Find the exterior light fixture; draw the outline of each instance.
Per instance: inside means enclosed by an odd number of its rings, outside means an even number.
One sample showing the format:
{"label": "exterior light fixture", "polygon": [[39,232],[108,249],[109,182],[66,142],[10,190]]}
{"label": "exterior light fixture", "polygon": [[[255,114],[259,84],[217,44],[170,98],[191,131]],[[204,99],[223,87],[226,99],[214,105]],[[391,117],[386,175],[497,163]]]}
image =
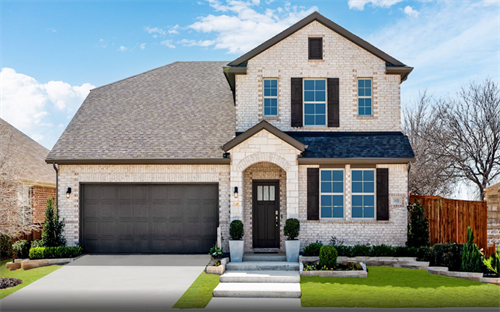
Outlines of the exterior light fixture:
{"label": "exterior light fixture", "polygon": [[234,187],[234,198],[238,198],[238,187],[236,187],[238,186]]}
{"label": "exterior light fixture", "polygon": [[68,187],[66,194],[66,197],[69,198],[71,193],[72,192],[71,187]]}

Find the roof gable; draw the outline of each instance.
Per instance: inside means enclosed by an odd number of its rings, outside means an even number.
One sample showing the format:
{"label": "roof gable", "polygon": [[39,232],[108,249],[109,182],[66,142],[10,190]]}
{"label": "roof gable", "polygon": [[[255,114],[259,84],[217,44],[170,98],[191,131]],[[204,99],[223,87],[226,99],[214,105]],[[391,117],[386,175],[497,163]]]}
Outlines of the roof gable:
{"label": "roof gable", "polygon": [[242,66],[249,60],[259,54],[273,46],[307,25],[314,21],[317,21],[325,26],[335,32],[388,63],[391,66],[405,67],[406,65],[379,49],[330,20],[316,11],[290,27],[243,55],[228,64],[228,66]]}

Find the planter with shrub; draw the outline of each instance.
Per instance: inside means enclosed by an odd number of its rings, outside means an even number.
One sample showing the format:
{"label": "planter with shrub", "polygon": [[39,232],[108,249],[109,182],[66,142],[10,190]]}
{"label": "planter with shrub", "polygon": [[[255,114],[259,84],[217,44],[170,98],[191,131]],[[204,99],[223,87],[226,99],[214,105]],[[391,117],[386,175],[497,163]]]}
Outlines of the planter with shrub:
{"label": "planter with shrub", "polygon": [[284,229],[284,233],[287,238],[285,243],[287,262],[298,262],[299,258],[300,246],[300,241],[296,238],[299,236],[300,226],[299,219],[291,218],[286,220]]}
{"label": "planter with shrub", "polygon": [[230,258],[232,262],[242,262],[243,255],[244,251],[244,242],[243,238],[244,234],[244,229],[243,224],[241,220],[233,220],[230,225],[230,239],[229,243],[230,253]]}

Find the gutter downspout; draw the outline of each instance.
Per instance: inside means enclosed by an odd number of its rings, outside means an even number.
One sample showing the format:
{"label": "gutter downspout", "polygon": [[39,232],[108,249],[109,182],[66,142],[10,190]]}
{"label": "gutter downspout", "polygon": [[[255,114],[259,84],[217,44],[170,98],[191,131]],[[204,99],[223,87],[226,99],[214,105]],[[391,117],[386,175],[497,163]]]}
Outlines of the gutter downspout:
{"label": "gutter downspout", "polygon": [[57,168],[55,161],[53,164],[53,167],[56,172],[56,200],[55,198],[56,202],[56,209],[58,209],[58,171],[59,173],[58,166]]}

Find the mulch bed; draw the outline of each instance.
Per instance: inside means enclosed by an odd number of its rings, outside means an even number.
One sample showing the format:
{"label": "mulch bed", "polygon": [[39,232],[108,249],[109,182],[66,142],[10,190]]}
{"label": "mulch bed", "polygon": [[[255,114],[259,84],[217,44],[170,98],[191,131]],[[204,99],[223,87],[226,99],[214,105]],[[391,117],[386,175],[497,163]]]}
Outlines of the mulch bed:
{"label": "mulch bed", "polygon": [[312,262],[304,262],[304,271],[317,271],[321,270],[332,271],[359,271],[363,270],[362,266],[361,265],[357,263],[347,262],[341,262],[337,263],[337,266],[333,268],[322,267],[317,260]]}
{"label": "mulch bed", "polygon": [[0,289],[5,289],[13,287],[18,285],[22,283],[23,281],[19,279],[13,278],[0,278]]}

